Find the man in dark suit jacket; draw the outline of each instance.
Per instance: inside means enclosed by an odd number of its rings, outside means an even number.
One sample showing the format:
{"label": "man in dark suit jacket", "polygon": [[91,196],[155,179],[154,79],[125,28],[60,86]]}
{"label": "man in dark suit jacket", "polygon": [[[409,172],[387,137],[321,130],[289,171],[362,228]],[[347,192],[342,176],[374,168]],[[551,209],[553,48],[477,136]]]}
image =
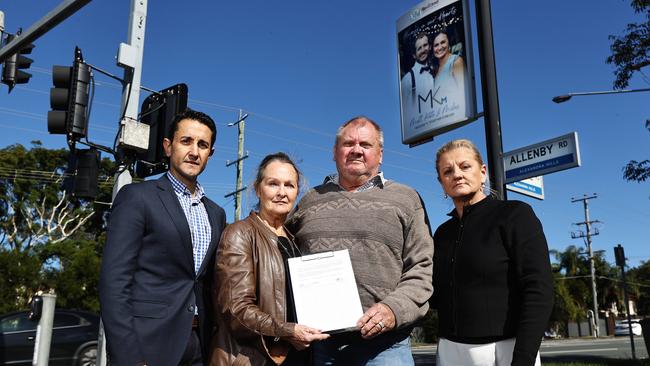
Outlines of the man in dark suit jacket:
{"label": "man in dark suit jacket", "polygon": [[169,159],[169,171],[159,179],[125,186],[114,199],[103,258],[99,287],[102,317],[105,330],[110,365],[202,365],[207,357],[213,330],[211,283],[216,248],[225,222],[224,210],[206,197],[197,179],[213,152],[216,130],[213,120],[201,112],[188,110],[176,116],[163,143],[165,153]]}

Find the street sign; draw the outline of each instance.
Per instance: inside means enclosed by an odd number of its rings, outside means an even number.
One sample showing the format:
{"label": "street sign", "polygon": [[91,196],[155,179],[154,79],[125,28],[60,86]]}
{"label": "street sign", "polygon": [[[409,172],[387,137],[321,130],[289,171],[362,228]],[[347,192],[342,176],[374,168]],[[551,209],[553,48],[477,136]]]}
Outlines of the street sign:
{"label": "street sign", "polygon": [[503,158],[505,177],[505,182],[510,183],[520,181],[527,178],[538,176],[571,168],[581,166],[577,132],[573,132],[568,134],[531,145],[505,153]]}
{"label": "street sign", "polygon": [[544,195],[543,176],[538,176],[507,184],[506,187],[507,190],[519,193],[534,198],[541,200],[544,200]]}

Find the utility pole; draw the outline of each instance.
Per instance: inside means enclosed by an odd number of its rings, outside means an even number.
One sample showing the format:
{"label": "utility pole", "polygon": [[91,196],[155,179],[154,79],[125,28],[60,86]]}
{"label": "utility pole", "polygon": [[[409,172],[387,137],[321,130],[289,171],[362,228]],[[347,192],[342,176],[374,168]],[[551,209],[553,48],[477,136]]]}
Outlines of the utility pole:
{"label": "utility pole", "polygon": [[583,203],[585,218],[584,222],[575,223],[578,225],[586,225],[586,233],[580,231],[576,233],[572,232],[571,236],[573,239],[586,237],[588,253],[590,262],[590,267],[592,287],[593,309],[594,314],[593,319],[595,323],[593,327],[594,331],[594,337],[598,339],[599,333],[598,325],[599,321],[596,282],[594,260],[593,252],[592,248],[591,237],[599,234],[599,233],[596,227],[592,232],[591,224],[600,222],[598,220],[590,221],[589,217],[588,200],[598,198],[596,193],[590,196],[585,195],[581,198],[572,198],[570,202],[574,203],[582,200]]}
{"label": "utility pole", "polygon": [[234,220],[238,222],[241,218],[241,210],[242,192],[248,188],[246,187],[242,187],[243,181],[243,160],[249,157],[248,153],[244,154],[244,136],[245,120],[248,116],[248,114],[243,114],[243,112],[240,108],[238,121],[228,124],[228,128],[237,125],[238,127],[238,158],[234,161],[226,161],[226,167],[236,163],[237,172],[236,179],[236,190],[225,195],[224,198],[235,195],[235,213]]}

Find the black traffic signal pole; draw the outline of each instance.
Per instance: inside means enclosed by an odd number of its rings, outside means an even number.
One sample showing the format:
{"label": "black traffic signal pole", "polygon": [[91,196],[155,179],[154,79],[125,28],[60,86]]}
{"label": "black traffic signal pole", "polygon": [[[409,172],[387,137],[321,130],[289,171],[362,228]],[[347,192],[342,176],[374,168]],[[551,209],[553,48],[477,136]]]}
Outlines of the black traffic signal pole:
{"label": "black traffic signal pole", "polygon": [[12,55],[20,50],[43,35],[91,1],[92,0],[66,0],[34,24],[28,29],[10,42],[4,47],[0,48],[0,63],[4,62],[6,58]]}
{"label": "black traffic signal pole", "polygon": [[627,283],[625,275],[625,267],[626,261],[624,252],[624,248],[619,244],[614,248],[616,263],[621,269],[621,276],[623,284],[624,299],[626,308],[627,317],[632,356],[636,361],[636,356],[634,338],[631,322],[631,316],[629,306],[630,305],[629,300],[628,294]]}
{"label": "black traffic signal pole", "polygon": [[505,184],[502,141],[496,72],[491,15],[490,0],[476,0],[477,28],[479,53],[484,114],[488,166],[488,170],[491,188],[497,192],[500,199],[507,199]]}

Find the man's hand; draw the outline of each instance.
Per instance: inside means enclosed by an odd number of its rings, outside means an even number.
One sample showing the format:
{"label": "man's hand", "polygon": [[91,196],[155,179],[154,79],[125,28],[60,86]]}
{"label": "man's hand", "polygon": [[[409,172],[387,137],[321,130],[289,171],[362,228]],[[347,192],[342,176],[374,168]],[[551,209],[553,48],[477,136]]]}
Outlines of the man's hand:
{"label": "man's hand", "polygon": [[391,309],[387,305],[380,303],[376,303],[366,311],[357,323],[357,326],[360,330],[361,334],[364,339],[370,339],[380,334],[394,329],[396,322],[395,316]]}

